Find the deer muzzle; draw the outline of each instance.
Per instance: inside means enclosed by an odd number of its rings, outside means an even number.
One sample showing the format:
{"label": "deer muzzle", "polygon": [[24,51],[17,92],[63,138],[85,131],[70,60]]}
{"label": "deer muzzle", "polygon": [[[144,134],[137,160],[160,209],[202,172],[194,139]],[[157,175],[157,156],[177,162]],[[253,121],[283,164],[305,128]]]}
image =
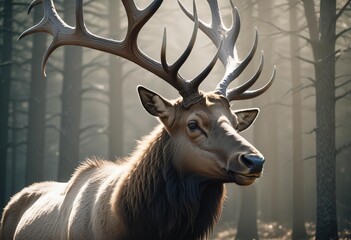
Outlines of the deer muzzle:
{"label": "deer muzzle", "polygon": [[265,160],[263,157],[264,156],[254,155],[241,155],[239,161],[249,169],[249,174],[252,175],[260,175],[263,169],[263,167]]}
{"label": "deer muzzle", "polygon": [[264,157],[260,154],[238,154],[233,160],[232,158],[230,162],[225,170],[229,179],[229,181],[234,182],[240,185],[248,185],[252,184],[255,180],[261,176],[263,171],[263,166],[265,161]]}

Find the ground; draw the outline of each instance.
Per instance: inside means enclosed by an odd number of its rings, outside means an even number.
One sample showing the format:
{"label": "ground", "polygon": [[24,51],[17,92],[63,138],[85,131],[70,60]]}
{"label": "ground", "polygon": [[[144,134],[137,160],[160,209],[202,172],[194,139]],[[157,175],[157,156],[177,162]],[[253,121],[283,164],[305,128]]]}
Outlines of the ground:
{"label": "ground", "polygon": [[[290,228],[287,226],[282,225],[275,222],[267,223],[263,223],[259,221],[258,224],[258,232],[261,240],[290,240],[292,232]],[[234,240],[236,235],[237,230],[235,227],[237,223],[231,222],[227,222],[218,227],[212,235],[210,239],[213,240]],[[315,223],[305,223],[307,232],[310,237],[309,240],[314,240],[315,228]],[[339,239],[344,240],[351,240],[351,227],[346,229],[339,232]]]}

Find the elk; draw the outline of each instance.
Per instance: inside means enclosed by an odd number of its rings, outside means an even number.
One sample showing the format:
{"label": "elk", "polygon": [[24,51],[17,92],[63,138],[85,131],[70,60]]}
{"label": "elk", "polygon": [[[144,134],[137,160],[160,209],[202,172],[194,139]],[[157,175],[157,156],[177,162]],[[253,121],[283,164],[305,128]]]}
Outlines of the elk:
{"label": "elk", "polygon": [[[253,57],[257,47],[257,31],[252,48],[244,61],[238,61],[235,56],[235,44],[240,28],[240,19],[236,8],[232,5],[233,23],[229,29],[224,26],[217,1],[207,0],[212,14],[212,23],[208,24],[198,19],[195,2],[192,14],[178,1],[182,10],[194,23],[194,29],[188,45],[177,61],[169,65],[166,58],[166,29],[164,32],[160,62],[145,55],[137,46],[137,40],[140,30],[162,4],[162,0],[156,0],[144,9],[138,9],[132,0],[122,0],[128,19],[128,29],[125,38],[120,41],[100,37],[90,32],[84,24],[82,0],[76,0],[76,26],[72,27],[65,23],[57,13],[52,0],[35,0],[30,4],[29,11],[37,4],[44,4],[44,16],[41,22],[24,32],[20,38],[36,32],[46,32],[52,35],[53,39],[43,58],[42,70],[45,75],[45,65],[51,53],[57,48],[64,45],[73,45],[82,46],[113,54],[129,60],[153,73],[179,91],[180,97],[173,102],[146,88],[139,86],[138,91],[142,104],[147,112],[159,119],[160,125],[146,137],[140,141],[136,150],[127,158],[115,162],[95,159],[86,161],[77,168],[68,183],[42,182],[31,185],[13,196],[5,209],[1,220],[0,239],[180,239],[201,239],[206,238],[219,218],[225,196],[224,183],[234,182],[239,185],[250,185],[262,174],[264,159],[263,155],[239,134],[253,123],[260,111],[256,108],[231,111],[230,101],[254,98],[265,92],[272,84],[275,73],[275,68],[269,82],[258,90],[249,90],[259,77],[263,66],[263,54],[258,70],[247,82],[233,89],[228,89],[229,84],[240,75]],[[205,69],[192,80],[188,80],[179,75],[179,70],[187,59],[194,46],[198,28],[206,34],[217,48],[215,56]],[[199,86],[208,75],[218,59],[222,62],[226,70],[216,89],[210,92],[199,91]]]}

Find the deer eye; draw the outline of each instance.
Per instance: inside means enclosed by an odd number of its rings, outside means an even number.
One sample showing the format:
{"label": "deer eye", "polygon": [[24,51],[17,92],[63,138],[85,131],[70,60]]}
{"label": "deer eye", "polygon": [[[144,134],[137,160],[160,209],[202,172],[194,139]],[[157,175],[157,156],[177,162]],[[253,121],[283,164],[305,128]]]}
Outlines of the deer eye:
{"label": "deer eye", "polygon": [[189,127],[187,128],[191,131],[199,130],[199,127],[196,121],[192,121],[190,122],[189,122],[187,126]]}
{"label": "deer eye", "polygon": [[196,121],[190,121],[187,125],[188,128],[190,132],[193,132],[198,131],[202,133],[205,137],[208,137],[208,134],[200,127]]}

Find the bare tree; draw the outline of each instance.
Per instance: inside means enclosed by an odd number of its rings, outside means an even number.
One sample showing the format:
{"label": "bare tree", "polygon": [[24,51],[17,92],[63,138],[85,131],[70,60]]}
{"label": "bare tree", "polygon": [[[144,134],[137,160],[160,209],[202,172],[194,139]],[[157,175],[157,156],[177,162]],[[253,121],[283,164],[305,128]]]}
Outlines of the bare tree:
{"label": "bare tree", "polygon": [[340,52],[336,50],[336,40],[343,34],[350,30],[350,28],[345,29],[339,33],[336,33],[336,22],[351,1],[347,1],[337,14],[336,0],[321,0],[319,6],[319,25],[317,19],[317,14],[314,1],[310,0],[304,0],[303,3],[310,36],[309,42],[312,48],[313,56],[314,60],[301,59],[314,65],[315,79],[314,81],[316,94],[316,126],[315,130],[316,136],[316,157],[317,179],[317,214],[316,239],[338,239],[338,229],[336,207],[336,153],[337,155],[335,140],[335,102],[343,96],[336,96],[335,91],[335,73],[336,55]]}
{"label": "bare tree", "polygon": [[[59,154],[59,162],[58,179],[61,181],[66,181],[77,166],[79,162],[79,148],[80,128],[81,106],[81,99],[82,61],[82,48],[78,48],[70,46],[64,48],[64,76],[62,90],[62,109],[60,133]],[[65,20],[69,23],[75,23],[75,2],[71,0],[65,0],[64,2]]]}
{"label": "bare tree", "polygon": [[[301,92],[295,90],[292,96],[293,100],[292,102],[293,128],[293,207],[292,212],[293,216],[292,231],[292,239],[306,239],[307,235],[305,227],[304,208],[304,177],[302,145],[302,125]],[[290,51],[292,56],[291,61],[291,76],[293,89],[298,89],[301,85],[301,70],[300,61],[296,58],[295,54],[298,54],[299,50],[299,38],[291,34],[290,37]],[[289,17],[290,27],[290,31],[298,30],[297,1],[290,1],[290,12]]]}
{"label": "bare tree", "polygon": [[256,186],[252,185],[254,186],[249,186],[242,189],[241,194],[241,204],[238,223],[237,230],[238,228],[237,234],[235,238],[236,240],[255,239],[259,239],[258,233],[257,220],[257,193]]}
{"label": "bare tree", "polygon": [[[109,159],[114,159],[117,157],[123,156],[123,89],[122,70],[120,59],[116,58],[116,56],[109,56],[109,97],[110,100],[109,109]],[[109,0],[109,32],[113,38],[118,38],[118,35],[121,30],[120,19],[120,2],[113,0]]]}
{"label": "bare tree", "polygon": [[[29,185],[35,182],[39,182],[43,180],[43,170],[45,150],[45,136],[46,92],[46,80],[40,70],[41,59],[45,51],[46,50],[42,47],[46,45],[47,35],[39,33],[33,36],[32,56],[31,67],[31,77],[29,99],[28,126],[27,140],[26,169],[26,185]],[[41,21],[43,10],[37,7],[34,11],[34,23]]]}
{"label": "bare tree", "polygon": [[7,158],[8,136],[9,102],[10,104],[9,97],[11,76],[11,72],[12,66],[11,67],[12,57],[12,39],[13,35],[12,30],[12,23],[13,17],[12,0],[4,0],[4,6],[3,10],[4,14],[3,21],[3,30],[4,28],[2,43],[4,47],[2,51],[2,58],[0,64],[0,77],[1,75],[0,84],[0,149],[0,209],[2,210],[5,205],[6,201],[6,188]]}
{"label": "bare tree", "polygon": [[[278,127],[269,128],[269,130],[266,125],[268,121],[272,126],[277,126],[279,119],[279,114],[277,114],[277,108],[271,105],[266,107],[266,111],[263,111],[262,118],[260,119],[261,123],[259,127],[264,128],[260,130],[265,132],[264,138],[261,137],[261,143],[266,151],[267,151],[266,155],[267,161],[266,169],[267,185],[269,195],[266,197],[269,203],[268,208],[270,210],[270,214],[267,216],[269,221],[278,222],[279,220],[280,206],[279,201],[280,173],[279,168],[280,162],[278,159],[278,153],[277,149],[279,149],[278,132]],[[258,15],[259,19],[266,21],[271,19],[274,15],[273,13],[274,5],[272,0],[266,1],[258,1]],[[273,45],[275,40],[273,37],[269,37],[268,41],[264,42],[265,46],[264,47],[266,56],[266,60],[270,66],[272,62],[272,56],[274,52]],[[273,90],[270,95],[263,96],[264,103],[267,104],[275,101],[275,93]],[[269,146],[275,146],[274,148],[270,148]],[[267,143],[267,137],[268,136],[269,140]],[[261,105],[263,101],[261,99]]]}

